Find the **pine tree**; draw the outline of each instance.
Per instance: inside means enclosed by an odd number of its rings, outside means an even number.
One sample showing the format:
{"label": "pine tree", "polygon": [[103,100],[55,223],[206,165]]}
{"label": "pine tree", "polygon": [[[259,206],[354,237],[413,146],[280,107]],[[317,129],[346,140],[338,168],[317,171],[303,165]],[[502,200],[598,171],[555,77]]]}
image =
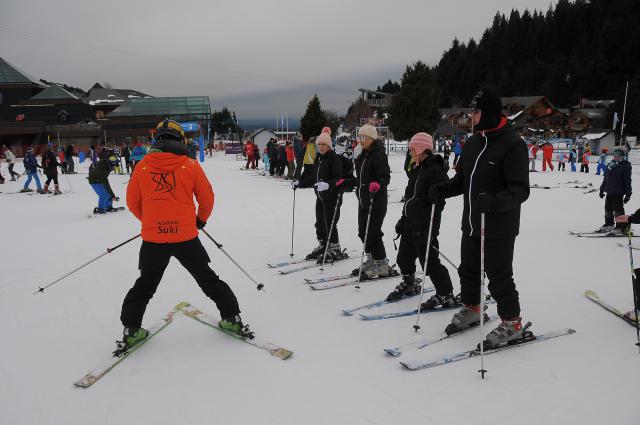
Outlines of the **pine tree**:
{"label": "pine tree", "polygon": [[389,111],[390,117],[388,121],[389,127],[397,140],[404,140],[408,139],[418,132],[427,132],[433,134],[440,117],[438,106],[439,99],[434,70],[418,60],[413,66],[408,66],[402,78],[400,92],[393,99]]}
{"label": "pine tree", "polygon": [[300,132],[305,140],[307,140],[311,137],[319,135],[326,122],[326,118],[324,112],[322,111],[320,102],[317,93],[309,102],[305,113],[300,122]]}

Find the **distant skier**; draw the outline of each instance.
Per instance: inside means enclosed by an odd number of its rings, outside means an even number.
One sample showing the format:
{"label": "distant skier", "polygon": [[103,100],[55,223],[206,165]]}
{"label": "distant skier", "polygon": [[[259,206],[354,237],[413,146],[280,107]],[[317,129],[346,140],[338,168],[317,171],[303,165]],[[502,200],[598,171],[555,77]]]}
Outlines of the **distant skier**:
{"label": "distant skier", "polygon": [[[137,142],[137,146],[133,148],[131,155],[131,164],[132,174],[138,162],[142,161],[142,159],[146,156],[147,152],[147,150],[142,144],[142,142]],[[187,142],[184,143],[187,144]]]}
{"label": "distant skier", "polygon": [[56,155],[54,154],[50,145],[47,145],[46,151],[42,154],[42,158],[41,165],[43,172],[47,178],[44,185],[43,193],[50,193],[48,190],[50,184],[53,180],[54,186],[54,190],[53,195],[59,195],[63,193],[59,190],[58,177],[58,172],[57,167],[63,166],[57,160]]}
{"label": "distant skier", "polygon": [[38,164],[33,152],[33,150],[30,146],[26,151],[25,156],[23,159],[23,163],[27,177],[23,188],[20,192],[24,193],[27,192],[32,192],[33,190],[29,188],[30,183],[32,179],[35,179],[36,184],[38,193],[45,193],[42,188],[41,183],[38,176],[37,168],[43,168]]}
{"label": "distant skier", "polygon": [[294,179],[300,179],[302,173],[302,169],[304,164],[304,158],[306,149],[306,145],[301,137],[296,137],[293,142],[294,154],[295,157],[296,167],[294,174]]}
{"label": "distant skier", "polygon": [[588,173],[589,173],[589,167],[591,151],[590,150],[585,150],[582,155],[581,168],[581,172]]}
{"label": "distant skier", "polygon": [[94,208],[93,213],[96,214],[103,214],[107,212],[113,212],[118,210],[113,207],[113,201],[118,201],[119,199],[114,193],[109,183],[108,178],[112,168],[108,149],[102,149],[99,160],[91,169],[88,176],[88,181],[91,186],[98,196],[98,206]]}
{"label": "distant skier", "polygon": [[[142,320],[147,304],[154,294],[171,257],[175,257],[191,274],[205,294],[215,302],[222,318],[218,325],[227,331],[246,336],[250,335],[248,328],[241,321],[238,302],[232,290],[209,266],[210,258],[198,238],[198,230],[204,227],[214,206],[214,194],[210,183],[197,161],[189,158],[183,129],[176,121],[166,120],[157,125],[157,143],[134,170],[127,188],[127,204],[130,210],[142,223],[142,242],[139,258],[140,276],[125,297],[120,317],[124,327],[123,340],[119,342],[118,352],[126,351],[146,338],[149,332],[142,328]],[[197,210],[193,200],[194,195],[198,203]]]}
{"label": "distant skier", "polygon": [[462,309],[453,316],[451,323],[446,329],[446,333],[454,333],[479,323],[481,315],[480,306],[481,266],[481,214],[485,213],[484,268],[489,281],[488,290],[496,301],[501,323],[487,335],[484,343],[489,346],[501,345],[521,337],[524,333],[518,293],[513,277],[513,258],[515,239],[519,232],[521,204],[530,197],[527,147],[502,112],[501,98],[494,91],[485,88],[480,90],[473,99],[471,105],[475,133],[465,145],[456,174],[451,180],[431,186],[430,197],[433,204],[444,198],[463,195],[464,203],[462,219],[461,262],[458,271],[460,276]]}
{"label": "distant skier", "polygon": [[456,141],[453,148],[454,158],[453,162],[452,167],[455,168],[458,162],[460,156],[462,152],[462,146],[461,141]]}
{"label": "distant skier", "polygon": [[545,172],[548,164],[549,167],[552,172],[554,169],[552,162],[552,158],[554,149],[552,144],[551,143],[547,141],[547,142],[543,144],[542,148],[543,154],[543,160],[542,171]]}
{"label": "distant skier", "polygon": [[250,139],[248,139],[245,143],[244,149],[247,160],[245,166],[245,170],[251,169],[255,169],[257,166],[257,162],[255,159],[255,154],[254,145]]}
{"label": "distant skier", "polygon": [[287,166],[287,174],[286,178],[289,180],[293,180],[295,171],[295,153],[291,142],[286,142],[286,146],[285,148],[286,152]]}
{"label": "distant skier", "polygon": [[613,160],[609,162],[605,170],[604,177],[599,190],[599,195],[601,199],[606,197],[605,202],[605,223],[595,232],[604,233],[623,234],[626,229],[623,223],[615,224],[614,217],[625,215],[624,206],[630,199],[632,194],[631,176],[632,172],[632,165],[625,159],[625,152],[620,148],[616,148],[613,152]]}
{"label": "distant skier", "polygon": [[577,171],[576,166],[576,164],[578,156],[577,155],[575,146],[573,147],[572,147],[569,153],[570,170],[571,172],[575,172]]}
{"label": "distant skier", "polygon": [[13,170],[16,161],[16,157],[15,155],[9,147],[5,145],[3,148],[4,150],[4,154],[6,161],[8,165],[8,169],[11,179],[11,181],[15,181],[21,177],[21,175]]}
{"label": "distant skier", "polygon": [[532,141],[528,149],[528,155],[530,167],[529,170],[531,172],[535,172],[537,171],[535,167],[538,148],[536,141]]}
{"label": "distant skier", "polygon": [[[318,245],[307,255],[305,259],[316,259],[321,261],[327,249],[327,261],[338,260],[346,257],[340,246],[337,226],[340,216],[340,208],[342,204],[341,189],[340,185],[344,182],[342,161],[338,155],[333,151],[329,134],[323,133],[317,137],[316,142],[319,152],[315,159],[313,172],[305,175],[303,179],[292,181],[292,189],[314,187],[316,195],[315,213],[316,219],[315,226]],[[329,241],[329,233],[331,233]]]}
{"label": "distant skier", "polygon": [[65,157],[66,173],[69,174],[76,174],[75,170],[74,169],[75,163],[74,165],[75,148],[73,144],[70,143],[66,146],[65,151]]}
{"label": "distant skier", "polygon": [[415,262],[417,257],[423,269],[425,268],[425,255],[428,241],[429,223],[431,215],[431,208],[436,208],[434,215],[434,222],[432,227],[431,246],[426,266],[426,272],[436,289],[436,293],[424,303],[421,309],[428,310],[438,307],[450,307],[455,305],[452,282],[447,268],[440,263],[438,237],[441,219],[441,215],[445,205],[444,199],[439,200],[435,207],[429,200],[429,188],[434,184],[448,180],[444,161],[441,156],[433,153],[433,143],[432,136],[426,133],[417,133],[411,138],[409,149],[416,165],[411,170],[405,192],[405,200],[401,217],[395,227],[396,234],[401,235],[397,258],[397,263],[403,278],[402,282],[387,297],[387,301],[394,301],[404,297],[420,294],[420,288],[415,279],[416,266]]}
{"label": "distant skier", "polygon": [[607,157],[608,149],[607,147],[603,147],[599,156],[598,162],[597,165],[596,175],[600,175],[602,171],[603,175],[604,174],[606,170]]}
{"label": "distant skier", "polygon": [[[358,236],[365,245],[365,253],[366,259],[362,265],[362,273],[365,278],[373,278],[379,276],[386,276],[392,274],[392,270],[389,265],[383,240],[382,225],[387,212],[388,199],[387,194],[387,188],[391,178],[388,160],[383,143],[378,138],[376,127],[366,124],[359,129],[358,138],[362,151],[355,160],[356,180],[356,194],[358,201]],[[366,226],[369,219],[369,225],[367,238],[365,242]],[[371,199],[372,204],[371,214],[369,218],[369,208]],[[359,273],[359,268],[352,271],[354,275]]]}
{"label": "distant skier", "polygon": [[127,174],[130,174],[131,170],[130,171],[131,163],[131,152],[132,152],[130,147],[129,144],[124,144],[122,149],[122,153],[124,158],[125,165]]}
{"label": "distant skier", "polygon": [[567,153],[563,152],[559,152],[557,153],[558,165],[558,171],[565,171],[565,166],[567,159]]}

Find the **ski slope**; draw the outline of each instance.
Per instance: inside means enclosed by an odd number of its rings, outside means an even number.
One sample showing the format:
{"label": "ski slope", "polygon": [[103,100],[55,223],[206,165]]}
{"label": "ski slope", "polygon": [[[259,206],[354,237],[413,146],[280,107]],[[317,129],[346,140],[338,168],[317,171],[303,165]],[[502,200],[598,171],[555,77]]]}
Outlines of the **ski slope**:
{"label": "ski slope", "polygon": [[[603,199],[575,188],[533,189],[522,210],[521,232],[516,242],[514,269],[525,321],[533,321],[532,331],[540,333],[571,327],[576,334],[495,354],[485,359],[486,379],[479,379],[479,358],[411,373],[397,362],[428,359],[473,348],[481,338],[478,329],[394,359],[382,350],[441,333],[454,312],[423,314],[419,336],[412,328],[417,316],[368,322],[341,314],[340,310],[383,299],[399,279],[363,283],[359,292],[352,286],[324,291],[311,291],[302,279],[346,273],[357,265],[356,260],[280,277],[266,262],[289,258],[293,193],[288,183],[239,169],[243,163],[219,154],[202,165],[215,188],[215,207],[206,229],[267,291],[261,292],[204,236],[200,237],[212,259],[212,268],[232,287],[239,299],[243,318],[259,336],[294,351],[293,357],[283,361],[178,314],[173,323],[88,389],[75,388],[72,383],[109,356],[122,332],[119,316],[122,299],[137,277],[139,238],[48,289],[44,294],[32,295],[35,290],[139,232],[139,222],[127,211],[88,219],[97,199],[83,174],[68,176],[75,192],[57,196],[6,194],[19,190],[24,180],[0,185],[0,209],[3,219],[0,290],[0,332],[3,338],[0,362],[0,423],[9,425],[56,424],[307,424],[536,424],[637,424],[640,411],[637,401],[640,360],[633,328],[583,297],[584,289],[592,289],[611,304],[626,311],[632,304],[628,251],[616,245],[626,239],[583,239],[568,235],[567,230],[590,230],[603,223]],[[173,259],[146,313],[144,325],[150,326],[183,300],[217,318],[218,312],[184,269]],[[313,190],[296,191],[295,255],[304,255],[315,246]],[[447,200],[440,237],[441,251],[458,263],[462,198]],[[342,247],[359,250],[355,194],[346,194],[339,229]],[[531,173],[531,184],[552,185],[572,180],[600,185],[601,176],[567,172]],[[392,154],[391,202],[400,200],[407,179],[402,170],[403,154]],[[384,228],[388,256],[394,264],[393,229],[403,204],[390,202]],[[111,185],[124,206],[127,176],[111,176]],[[416,300],[385,306],[384,312],[418,304]],[[640,195],[635,195],[627,206],[629,213],[640,207]],[[66,177],[60,175],[61,189],[70,190]],[[457,291],[460,286],[454,269],[449,268]],[[634,189],[640,179],[635,169]]]}

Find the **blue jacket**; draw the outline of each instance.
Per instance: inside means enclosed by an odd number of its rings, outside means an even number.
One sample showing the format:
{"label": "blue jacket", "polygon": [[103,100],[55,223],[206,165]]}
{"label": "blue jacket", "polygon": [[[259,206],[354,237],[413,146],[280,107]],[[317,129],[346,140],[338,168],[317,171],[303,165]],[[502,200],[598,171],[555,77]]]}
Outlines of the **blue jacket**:
{"label": "blue jacket", "polygon": [[304,157],[306,150],[306,146],[303,145],[303,141],[300,139],[295,139],[293,143],[295,157],[298,159],[302,159]]}
{"label": "blue jacket", "polygon": [[457,143],[456,143],[453,149],[454,154],[456,155],[460,155],[462,152],[462,148],[459,142]]}
{"label": "blue jacket", "polygon": [[137,146],[133,149],[132,153],[132,157],[135,161],[139,161],[142,160],[147,153],[147,149],[142,146]]}
{"label": "blue jacket", "polygon": [[27,173],[33,173],[37,172],[38,164],[36,159],[34,155],[29,153],[24,157],[23,162],[24,166]]}
{"label": "blue jacket", "polygon": [[631,178],[632,168],[630,163],[624,159],[619,162],[615,161],[610,162],[605,169],[603,181],[600,187],[600,192],[605,192],[609,195],[632,195]]}

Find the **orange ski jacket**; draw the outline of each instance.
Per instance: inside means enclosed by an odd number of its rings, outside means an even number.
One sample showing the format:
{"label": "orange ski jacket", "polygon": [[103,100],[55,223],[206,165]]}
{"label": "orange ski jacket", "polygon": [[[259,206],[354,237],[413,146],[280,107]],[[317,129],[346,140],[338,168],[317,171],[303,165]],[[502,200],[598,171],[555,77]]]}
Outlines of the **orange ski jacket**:
{"label": "orange ski jacket", "polygon": [[[196,225],[196,215],[205,223],[208,219],[214,206],[214,193],[211,185],[197,161],[186,156],[165,152],[154,152],[145,156],[136,166],[127,188],[127,207],[142,222],[142,239],[149,242],[160,243],[176,243],[194,239],[199,234]],[[198,204],[197,210],[193,199],[194,194]]]}

